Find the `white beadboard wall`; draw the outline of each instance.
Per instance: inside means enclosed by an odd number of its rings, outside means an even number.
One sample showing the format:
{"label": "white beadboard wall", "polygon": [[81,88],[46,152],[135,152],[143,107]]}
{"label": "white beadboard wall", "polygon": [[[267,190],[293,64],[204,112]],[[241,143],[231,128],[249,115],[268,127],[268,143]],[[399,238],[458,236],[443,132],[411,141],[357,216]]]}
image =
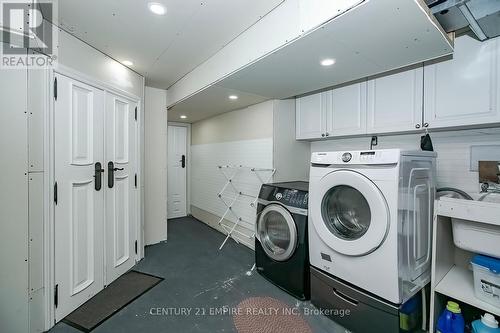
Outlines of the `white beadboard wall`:
{"label": "white beadboard wall", "polygon": [[[191,145],[191,205],[219,217],[224,214],[226,207],[217,196],[224,185],[226,180],[217,167],[219,165],[241,165],[259,168],[273,168],[273,138],[268,138],[260,139]],[[253,249],[253,240],[252,236],[255,231],[256,208],[250,205],[253,200],[251,198],[242,196],[235,204],[233,209],[244,221],[240,222],[241,228],[236,229],[248,236],[234,235],[243,243]],[[234,185],[244,193],[257,196],[260,189],[261,183],[254,173],[247,169],[240,169],[238,174],[233,180]],[[234,214],[228,213],[225,223],[231,227],[236,220]],[[229,186],[225,193],[225,199],[228,204],[231,200],[232,188]],[[269,177],[269,172],[261,172],[262,178]],[[226,169],[225,171],[229,174],[234,170]],[[216,225],[211,225],[220,230]]]}
{"label": "white beadboard wall", "polygon": [[[454,131],[450,131],[430,133],[433,142],[434,150],[438,153],[437,164],[437,179],[438,187],[453,187],[458,188],[472,194],[479,192],[478,179],[478,172],[470,171],[470,156],[471,146],[482,145],[500,145],[500,128],[490,128],[488,129],[481,129]],[[369,149],[371,137],[363,137],[359,138],[354,138],[336,139],[324,141],[317,141],[311,143],[311,152],[328,151],[357,150]],[[420,149],[420,136],[423,134],[410,134],[406,135],[378,136],[378,145],[374,149],[400,148],[403,149]],[[481,159],[488,160],[488,156],[485,156]]]}

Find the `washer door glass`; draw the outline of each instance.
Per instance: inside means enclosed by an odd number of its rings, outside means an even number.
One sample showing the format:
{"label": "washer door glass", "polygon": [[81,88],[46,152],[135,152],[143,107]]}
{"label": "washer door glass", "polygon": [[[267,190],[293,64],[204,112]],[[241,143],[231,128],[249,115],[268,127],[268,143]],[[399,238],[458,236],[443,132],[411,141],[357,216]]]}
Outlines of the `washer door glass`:
{"label": "washer door glass", "polygon": [[344,185],[340,185],[332,188],[324,195],[322,202],[322,215],[324,223],[329,230],[338,237],[345,240],[356,240],[363,236],[369,229],[371,220],[371,212],[370,207],[366,199],[361,192],[350,186]]}
{"label": "washer door glass", "polygon": [[290,258],[293,254],[297,244],[297,231],[296,226],[290,213],[283,207],[277,204],[269,204],[261,213],[257,227],[257,236],[264,250],[269,257],[278,261],[284,261]]}
{"label": "washer door glass", "polygon": [[350,256],[360,256],[368,254],[376,250],[384,241],[388,233],[390,224],[388,205],[383,194],[376,184],[364,175],[352,170],[335,170],[312,183],[309,204],[310,208],[309,223],[313,225],[315,230],[326,246],[339,253]]}

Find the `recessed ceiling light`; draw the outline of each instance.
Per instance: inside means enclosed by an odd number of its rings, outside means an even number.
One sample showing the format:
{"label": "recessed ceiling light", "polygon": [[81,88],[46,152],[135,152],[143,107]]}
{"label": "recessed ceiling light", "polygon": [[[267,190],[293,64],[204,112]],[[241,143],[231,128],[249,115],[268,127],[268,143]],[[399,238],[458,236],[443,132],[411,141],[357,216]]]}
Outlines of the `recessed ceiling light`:
{"label": "recessed ceiling light", "polygon": [[151,12],[157,15],[165,15],[167,11],[165,6],[159,3],[155,2],[152,2],[148,4],[148,7]]}
{"label": "recessed ceiling light", "polygon": [[181,115],[180,117],[181,119],[185,119],[188,117],[185,115]]}
{"label": "recessed ceiling light", "polygon": [[238,96],[236,95],[230,95],[228,98],[232,100],[237,100],[238,98]]}
{"label": "recessed ceiling light", "polygon": [[122,64],[126,66],[133,66],[133,62],[128,60],[124,60],[123,62],[122,60]]}
{"label": "recessed ceiling light", "polygon": [[324,59],[319,63],[323,66],[330,66],[334,64],[335,64],[335,60],[330,58],[326,59]]}

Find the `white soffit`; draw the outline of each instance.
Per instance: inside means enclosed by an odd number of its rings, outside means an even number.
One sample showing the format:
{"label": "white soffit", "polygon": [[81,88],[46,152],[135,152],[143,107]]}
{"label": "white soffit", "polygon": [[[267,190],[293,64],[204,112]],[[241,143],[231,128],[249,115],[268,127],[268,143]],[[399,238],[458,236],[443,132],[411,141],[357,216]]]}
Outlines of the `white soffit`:
{"label": "white soffit", "polygon": [[[401,0],[396,2],[392,0],[371,0],[342,15],[313,32],[302,37],[259,61],[254,63],[223,80],[219,85],[272,98],[286,98],[333,86],[450,54],[454,49],[444,33],[434,25],[417,1],[409,0]],[[335,64],[329,67],[319,66],[320,61],[326,58],[335,58]]]}

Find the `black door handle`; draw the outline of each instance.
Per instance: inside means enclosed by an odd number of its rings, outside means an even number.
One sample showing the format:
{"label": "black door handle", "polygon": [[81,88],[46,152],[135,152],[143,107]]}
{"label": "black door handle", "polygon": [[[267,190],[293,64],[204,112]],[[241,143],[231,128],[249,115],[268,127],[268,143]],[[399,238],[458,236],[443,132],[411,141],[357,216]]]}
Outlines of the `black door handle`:
{"label": "black door handle", "polygon": [[114,170],[115,172],[114,164],[111,160],[109,163],[108,161],[108,186],[109,188],[113,188],[114,186]]}
{"label": "black door handle", "polygon": [[123,168],[118,168],[114,167],[114,162],[110,161],[109,163],[108,161],[108,186],[109,188],[113,188],[114,186],[114,172],[120,170],[120,171],[125,169]]}
{"label": "black door handle", "polygon": [[184,155],[182,155],[181,162],[182,168],[185,168],[186,164],[186,156]]}
{"label": "black door handle", "polygon": [[95,189],[96,191],[100,191],[102,186],[102,173],[106,171],[103,168],[102,170],[102,166],[100,162],[96,162],[95,165],[94,176],[95,182]]}

